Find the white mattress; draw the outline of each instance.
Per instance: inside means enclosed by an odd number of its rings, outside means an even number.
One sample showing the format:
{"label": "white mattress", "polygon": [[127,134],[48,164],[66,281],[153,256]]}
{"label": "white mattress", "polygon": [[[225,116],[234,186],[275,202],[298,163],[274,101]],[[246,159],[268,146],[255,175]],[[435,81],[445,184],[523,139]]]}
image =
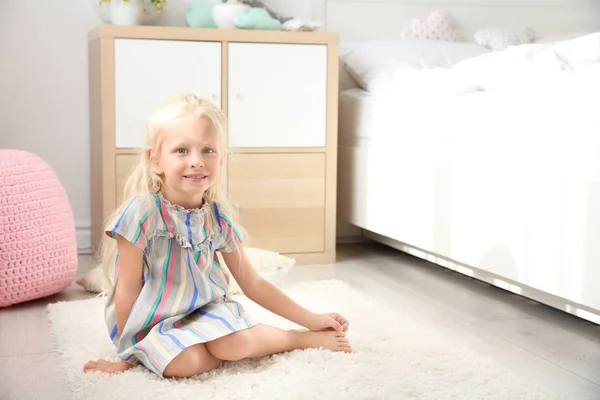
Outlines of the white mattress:
{"label": "white mattress", "polygon": [[394,117],[392,126],[390,126],[390,117],[388,113],[384,115],[382,111],[385,107],[382,103],[382,99],[377,97],[372,93],[360,88],[353,88],[342,91],[339,96],[339,136],[338,140],[341,145],[356,146],[367,143],[371,143],[375,140],[379,139],[384,140],[388,131],[401,129],[402,119]]}
{"label": "white mattress", "polygon": [[[373,145],[382,146],[397,145],[407,141],[418,142],[423,145],[433,143],[439,140],[448,133],[443,130],[445,123],[441,122],[453,119],[456,109],[447,106],[450,101],[455,104],[459,101],[470,103],[474,101],[473,98],[481,95],[476,93],[465,95],[439,96],[435,98],[403,96],[399,97],[382,93],[373,93],[360,88],[351,88],[340,92],[339,96],[338,137],[339,144],[349,146]],[[453,137],[460,136],[459,132],[453,131]],[[472,99],[465,99],[467,95]]]}
{"label": "white mattress", "polygon": [[360,140],[369,140],[373,134],[371,127],[373,123],[373,96],[371,93],[359,88],[353,88],[340,92],[339,97],[339,133],[338,142],[343,145],[357,145]]}
{"label": "white mattress", "polygon": [[[382,146],[397,145],[408,140],[420,142],[426,144],[439,139],[445,134],[440,128],[440,118],[432,119],[432,115],[442,116],[451,110],[445,107],[447,101],[440,97],[435,99],[406,97],[400,98],[380,93],[374,93],[358,88],[351,88],[340,92],[339,96],[338,137],[339,144],[349,146],[374,145]],[[452,101],[456,102],[456,96],[452,96]],[[471,96],[477,96],[474,92]],[[446,115],[446,119],[452,116]]]}
{"label": "white mattress", "polygon": [[531,155],[535,154],[537,167],[546,172],[600,180],[600,115],[596,111],[600,93],[558,92],[553,96],[538,92],[485,91],[454,95],[439,95],[427,97],[411,96],[387,96],[354,88],[339,92],[339,124],[338,143],[342,146],[364,146],[384,152],[395,148],[397,156],[412,157],[423,148],[428,149],[427,155],[436,158],[450,158],[456,161],[486,162],[493,158],[501,165],[507,165],[506,155],[511,154],[509,164],[516,168],[519,162],[531,163]]}

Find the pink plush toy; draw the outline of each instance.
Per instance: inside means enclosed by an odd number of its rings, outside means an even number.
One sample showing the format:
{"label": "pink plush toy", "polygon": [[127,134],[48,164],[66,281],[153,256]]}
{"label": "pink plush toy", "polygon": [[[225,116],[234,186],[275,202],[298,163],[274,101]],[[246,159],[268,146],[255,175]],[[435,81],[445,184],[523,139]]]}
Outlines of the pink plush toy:
{"label": "pink plush toy", "polygon": [[0,150],[0,307],[36,299],[57,293],[69,286],[77,270],[77,251],[74,221],[68,197],[52,168],[39,157],[26,151],[10,150]]}

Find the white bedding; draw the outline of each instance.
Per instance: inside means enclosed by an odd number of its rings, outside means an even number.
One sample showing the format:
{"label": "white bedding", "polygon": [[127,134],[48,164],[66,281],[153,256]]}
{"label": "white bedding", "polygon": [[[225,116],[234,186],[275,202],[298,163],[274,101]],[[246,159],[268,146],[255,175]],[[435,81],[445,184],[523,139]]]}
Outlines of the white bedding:
{"label": "white bedding", "polygon": [[[351,89],[340,93],[339,124],[339,144],[350,146],[366,145],[386,148],[427,147],[430,156],[460,162],[478,157],[495,158],[502,164],[518,165],[522,162],[523,168],[534,159],[537,168],[548,173],[584,176],[593,179],[600,179],[600,114],[597,109],[600,102],[600,91],[587,93],[556,90],[552,95],[530,91],[518,92],[486,91],[458,94],[442,94],[431,98],[417,97],[413,99],[405,96],[399,97],[389,94],[374,94],[358,89]],[[504,156],[510,155],[510,163]]]}
{"label": "white bedding", "polygon": [[390,82],[386,85],[380,85],[379,91],[392,93],[398,96],[429,96],[442,93],[455,94],[478,91],[495,91],[512,92],[533,91],[551,93],[557,91],[584,92],[582,93],[600,92],[600,32],[570,40],[539,44],[527,44],[510,47],[502,51],[492,52],[461,61],[449,68],[434,68],[418,70],[399,65],[395,68]]}
{"label": "white bedding", "polygon": [[435,69],[412,71],[404,76],[404,86],[398,84],[391,89],[372,92],[354,89],[341,92],[339,111],[339,140],[341,144],[356,145],[364,142],[380,146],[427,146],[433,155],[457,160],[479,156],[493,156],[504,151],[524,163],[534,159],[546,171],[553,171],[558,174],[583,174],[594,179],[600,177],[600,121],[598,109],[600,102],[600,32],[571,40],[554,43],[514,46],[504,51],[490,53],[460,62],[448,70]]}
{"label": "white bedding", "polygon": [[432,114],[444,118],[452,118],[452,114],[456,108],[460,109],[460,105],[454,105],[450,108],[448,104],[459,100],[457,95],[450,98],[446,95],[431,99],[418,98],[397,97],[390,93],[374,93],[358,88],[353,88],[342,91],[339,96],[339,144],[351,146],[366,144],[379,145],[398,145],[407,140],[412,141],[431,141],[447,133],[440,129],[438,119],[431,120]]}

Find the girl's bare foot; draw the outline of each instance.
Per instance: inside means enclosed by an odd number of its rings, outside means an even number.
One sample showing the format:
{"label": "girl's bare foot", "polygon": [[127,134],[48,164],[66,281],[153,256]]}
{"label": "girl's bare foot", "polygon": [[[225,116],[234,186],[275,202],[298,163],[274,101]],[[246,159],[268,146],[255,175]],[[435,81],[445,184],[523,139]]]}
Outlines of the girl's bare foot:
{"label": "girl's bare foot", "polygon": [[297,330],[298,349],[315,348],[323,348],[332,351],[341,351],[349,353],[351,352],[351,346],[349,341],[347,338],[345,333],[331,330],[317,332],[308,330]]}
{"label": "girl's bare foot", "polygon": [[91,371],[103,372],[111,374],[116,374],[121,373],[135,366],[123,361],[113,362],[101,359],[96,361],[92,360],[88,361],[83,368],[84,373]]}

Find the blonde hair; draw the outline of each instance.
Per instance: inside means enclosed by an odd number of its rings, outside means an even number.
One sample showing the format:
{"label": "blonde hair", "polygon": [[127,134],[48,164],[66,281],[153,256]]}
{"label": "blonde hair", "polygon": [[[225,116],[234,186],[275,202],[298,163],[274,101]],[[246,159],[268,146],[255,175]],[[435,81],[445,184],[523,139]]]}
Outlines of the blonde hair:
{"label": "blonde hair", "polygon": [[[227,126],[225,114],[219,108],[209,101],[190,93],[176,96],[172,98],[152,113],[149,119],[144,145],[140,152],[138,163],[125,183],[122,197],[123,201],[105,222],[109,223],[123,213],[128,203],[136,196],[152,196],[160,190],[164,183],[161,176],[157,175],[152,168],[152,154],[157,155],[160,151],[161,142],[160,137],[161,130],[171,122],[180,116],[194,114],[199,117],[209,118],[217,134],[219,145],[219,150],[224,158],[228,156],[228,151],[225,139]],[[226,194],[224,174],[218,173],[214,184],[205,192],[204,199],[208,202],[216,202],[220,210],[227,214],[238,230],[240,235],[245,236],[244,230],[235,223],[237,219],[237,212],[230,202]],[[98,252],[98,254],[106,279],[112,289],[117,249],[117,245],[115,240],[103,233]]]}

